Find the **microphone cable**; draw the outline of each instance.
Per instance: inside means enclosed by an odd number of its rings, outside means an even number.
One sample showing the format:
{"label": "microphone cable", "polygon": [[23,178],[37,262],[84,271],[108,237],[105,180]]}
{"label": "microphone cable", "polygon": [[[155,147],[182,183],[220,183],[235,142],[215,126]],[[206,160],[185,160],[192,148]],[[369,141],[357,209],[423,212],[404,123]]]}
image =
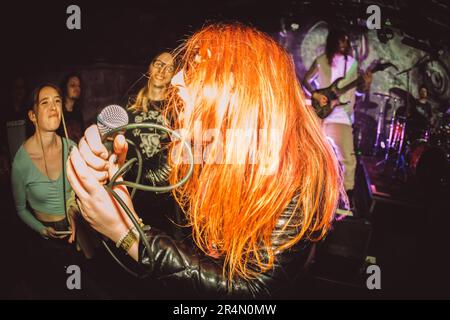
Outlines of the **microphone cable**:
{"label": "microphone cable", "polygon": [[[149,186],[140,184],[142,173],[142,157],[141,153],[134,143],[130,140],[126,139],[127,143],[135,148],[137,156],[125,162],[113,176],[108,183],[104,185],[105,190],[114,197],[130,219],[138,232],[140,239],[144,245],[147,252],[150,264],[152,269],[152,263],[150,245],[139,222],[126,204],[113,189],[115,186],[124,185],[133,189],[130,194],[133,199],[136,190],[149,191],[160,193],[170,191],[186,183],[193,173],[194,167],[194,158],[192,149],[187,141],[183,141],[183,147],[187,152],[189,163],[189,167],[188,171],[184,177],[174,185],[160,186]],[[182,141],[182,138],[176,131],[160,125],[152,123],[139,123],[135,124],[129,124],[112,129],[102,136],[102,142],[117,133],[122,133],[128,130],[132,130],[137,128],[142,129],[149,129],[151,128],[163,131],[176,138]],[[147,275],[140,275],[126,267],[117,257],[112,251],[104,239],[101,239],[102,243],[113,258],[122,268],[132,275],[138,278],[145,278]],[[120,177],[129,171],[137,161],[138,171],[135,182],[123,181],[115,181]]]}

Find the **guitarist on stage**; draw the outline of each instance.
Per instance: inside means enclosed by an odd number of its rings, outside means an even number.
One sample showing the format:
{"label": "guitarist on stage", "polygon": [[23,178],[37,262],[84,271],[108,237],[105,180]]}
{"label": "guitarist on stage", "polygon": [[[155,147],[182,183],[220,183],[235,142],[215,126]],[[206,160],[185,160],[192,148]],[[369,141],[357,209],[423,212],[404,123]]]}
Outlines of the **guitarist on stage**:
{"label": "guitarist on stage", "polygon": [[[317,93],[311,84],[313,81],[317,82],[317,89],[319,89],[330,86],[338,77],[345,77],[339,84],[339,88],[358,78],[358,63],[350,54],[350,43],[348,34],[342,30],[330,30],[327,39],[326,44],[325,53],[316,58],[310,68],[307,72],[303,81],[304,87],[312,94],[311,98],[319,102],[320,106],[325,106],[328,102],[328,98],[324,95]],[[363,92],[369,88],[372,80],[372,76],[371,72],[366,72],[363,77],[363,84],[358,88],[350,89],[339,97],[339,101],[341,105],[334,107],[332,112],[322,120],[322,127],[326,135],[334,141],[340,152],[340,160],[344,167],[344,185],[348,195],[351,205],[355,178],[356,160],[353,142],[353,129],[352,129],[355,98],[355,91]]]}

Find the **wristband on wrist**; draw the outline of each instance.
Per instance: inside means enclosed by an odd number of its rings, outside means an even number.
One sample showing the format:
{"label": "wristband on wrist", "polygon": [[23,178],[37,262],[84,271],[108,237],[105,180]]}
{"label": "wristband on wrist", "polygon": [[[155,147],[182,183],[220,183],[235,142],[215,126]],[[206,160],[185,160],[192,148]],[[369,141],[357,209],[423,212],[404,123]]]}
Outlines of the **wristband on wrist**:
{"label": "wristband on wrist", "polygon": [[[125,252],[128,252],[131,247],[138,238],[139,234],[135,226],[132,226],[132,227],[128,229],[127,233],[122,236],[116,243],[116,247],[118,248],[122,248]],[[142,229],[145,226],[141,219],[138,219],[139,223],[139,225]]]}
{"label": "wristband on wrist", "polygon": [[121,237],[116,243],[116,247],[119,248],[119,247],[123,249],[125,252],[129,252],[128,251],[137,239],[137,232],[135,227],[133,226],[128,230],[126,234]]}

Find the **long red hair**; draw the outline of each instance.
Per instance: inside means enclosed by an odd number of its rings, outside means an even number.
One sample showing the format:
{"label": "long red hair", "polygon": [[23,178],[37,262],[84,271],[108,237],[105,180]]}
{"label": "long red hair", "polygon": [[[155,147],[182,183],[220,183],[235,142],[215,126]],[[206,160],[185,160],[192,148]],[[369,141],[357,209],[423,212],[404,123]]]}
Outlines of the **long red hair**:
{"label": "long red hair", "polygon": [[[337,159],[321,131],[317,117],[306,103],[295,73],[292,59],[287,52],[268,36],[252,28],[239,24],[215,24],[203,28],[188,39],[175,53],[184,72],[186,85],[192,97],[192,105],[181,104],[174,88],[170,94],[166,117],[176,119],[175,128],[185,130],[184,139],[192,140],[200,123],[203,130],[216,129],[217,135],[203,136],[202,149],[194,148],[197,160],[192,178],[173,193],[185,213],[192,228],[194,241],[203,252],[224,258],[224,272],[230,280],[237,275],[246,279],[254,277],[256,273],[267,271],[273,267],[276,253],[292,246],[302,239],[317,240],[323,237],[328,231],[337,205],[341,183]],[[298,231],[295,237],[287,239],[278,247],[273,247],[273,231],[281,214],[296,195],[299,195],[297,209],[293,214],[301,216],[301,223],[296,226]],[[188,164],[175,164],[170,177],[171,184],[179,181],[187,172]],[[172,154],[171,162],[178,163]],[[293,223],[288,221],[285,227]]]}

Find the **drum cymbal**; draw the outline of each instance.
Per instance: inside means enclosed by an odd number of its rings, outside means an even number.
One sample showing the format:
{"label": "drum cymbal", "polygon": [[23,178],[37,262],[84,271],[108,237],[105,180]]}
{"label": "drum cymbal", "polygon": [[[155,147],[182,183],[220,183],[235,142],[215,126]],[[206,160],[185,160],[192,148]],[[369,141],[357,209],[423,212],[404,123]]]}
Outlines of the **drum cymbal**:
{"label": "drum cymbal", "polygon": [[412,101],[416,99],[409,93],[405,90],[397,87],[394,87],[389,89],[390,94],[394,95],[405,101],[409,98],[411,102]]}

